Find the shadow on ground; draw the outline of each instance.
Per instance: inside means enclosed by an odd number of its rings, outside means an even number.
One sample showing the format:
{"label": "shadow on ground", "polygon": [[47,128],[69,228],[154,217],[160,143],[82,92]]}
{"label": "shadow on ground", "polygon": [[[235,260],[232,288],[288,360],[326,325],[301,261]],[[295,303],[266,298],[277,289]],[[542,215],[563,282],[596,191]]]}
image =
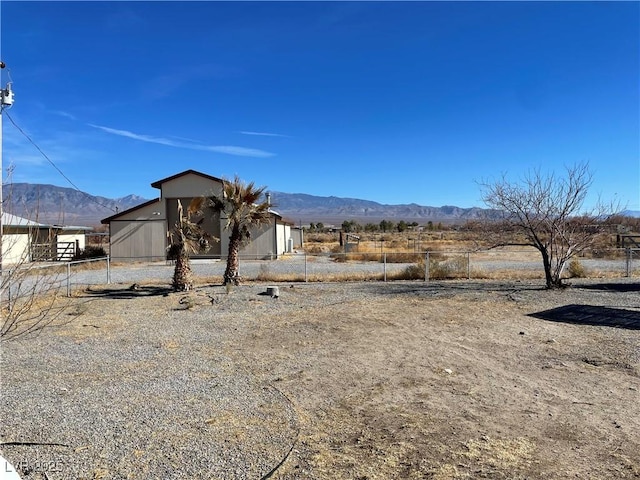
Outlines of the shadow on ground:
{"label": "shadow on ground", "polygon": [[460,281],[453,280],[449,281],[437,281],[379,282],[363,283],[360,287],[369,291],[382,295],[413,294],[438,296],[469,292],[475,293],[484,292],[509,293],[516,291],[544,291],[546,289],[543,283],[510,281],[506,282],[492,281],[478,281],[468,280]]}
{"label": "shadow on ground", "polygon": [[617,292],[640,292],[640,283],[597,283],[595,284],[591,284],[577,285],[573,288],[587,289],[592,290],[599,290]]}
{"label": "shadow on ground", "polygon": [[133,286],[126,288],[99,288],[95,287],[86,289],[84,292],[84,296],[94,297],[98,297],[118,299],[128,299],[155,296],[167,296],[174,291],[171,287],[163,286],[141,286],[134,284]]}
{"label": "shadow on ground", "polygon": [[567,305],[535,313],[529,314],[529,316],[549,321],[585,325],[614,327],[627,329],[640,330],[640,311],[629,310],[617,308],[583,305],[577,305]]}

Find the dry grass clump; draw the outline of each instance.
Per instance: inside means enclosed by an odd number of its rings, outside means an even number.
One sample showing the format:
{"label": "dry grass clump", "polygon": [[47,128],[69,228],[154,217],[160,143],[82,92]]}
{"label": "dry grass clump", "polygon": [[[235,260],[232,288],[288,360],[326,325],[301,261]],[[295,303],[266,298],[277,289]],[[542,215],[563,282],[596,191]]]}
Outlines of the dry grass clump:
{"label": "dry grass clump", "polygon": [[464,445],[468,451],[462,453],[462,456],[475,461],[481,465],[506,471],[513,470],[519,467],[530,465],[535,449],[535,444],[526,438],[506,439],[493,439],[485,436],[478,440],[471,440]]}
{"label": "dry grass clump", "polygon": [[339,251],[334,251],[332,257],[335,262],[346,262],[350,261],[359,262],[373,262],[382,263],[385,261],[388,263],[411,263],[423,261],[424,253],[415,252],[407,249],[390,252],[383,252],[378,248],[372,247],[372,245],[362,245],[354,246],[350,252],[344,253],[343,247],[339,247]]}
{"label": "dry grass clump", "polygon": [[424,262],[418,263],[408,266],[403,270],[399,272],[391,272],[387,274],[387,280],[425,280],[425,271]]}
{"label": "dry grass clump", "polygon": [[488,271],[481,268],[475,268],[471,269],[470,276],[471,279],[486,280],[535,280],[544,278],[544,273],[541,266],[540,270],[508,269],[501,269]]}
{"label": "dry grass clump", "polygon": [[569,278],[583,278],[587,276],[587,273],[585,268],[580,261],[576,257],[570,261],[567,269],[567,273]]}
{"label": "dry grass clump", "polygon": [[254,280],[262,282],[304,282],[304,275],[296,273],[275,273],[271,272],[268,265],[262,264],[259,271]]}
{"label": "dry grass clump", "polygon": [[325,254],[329,253],[342,251],[342,247],[340,246],[338,242],[329,242],[325,243],[305,243],[304,251],[308,254]]}
{"label": "dry grass clump", "polygon": [[381,273],[359,272],[343,272],[345,273],[313,274],[308,275],[307,280],[309,282],[338,282],[361,281],[380,281],[384,279],[384,275]]}

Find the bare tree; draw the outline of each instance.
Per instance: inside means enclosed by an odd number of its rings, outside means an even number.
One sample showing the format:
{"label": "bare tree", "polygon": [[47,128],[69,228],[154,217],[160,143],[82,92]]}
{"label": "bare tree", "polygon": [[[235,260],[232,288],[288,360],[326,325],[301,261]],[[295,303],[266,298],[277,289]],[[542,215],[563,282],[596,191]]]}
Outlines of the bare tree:
{"label": "bare tree", "polygon": [[[56,252],[55,233],[50,230],[38,228],[36,223],[20,218],[21,233],[12,232],[11,225],[5,228],[0,238],[3,245],[3,264],[0,273],[0,307],[2,318],[0,322],[0,340],[5,341],[40,331],[46,327],[66,323],[74,318],[74,312],[69,310],[70,299],[66,297],[65,287],[64,266],[33,263],[33,246],[37,241],[39,245],[50,245]],[[5,213],[5,219],[18,218]]]}
{"label": "bare tree", "polygon": [[518,243],[510,241],[501,245],[512,245],[516,244],[532,246],[541,253],[547,289],[563,287],[562,277],[563,271],[568,261],[592,245],[594,239],[593,226],[615,213],[613,207],[605,208],[600,205],[586,212],[582,210],[585,199],[594,178],[587,163],[580,163],[566,169],[566,176],[560,177],[553,174],[542,174],[539,169],[528,173],[520,182],[512,183],[503,176],[498,182],[481,182],[482,198],[487,206],[504,212],[506,224],[522,235],[524,242]]}
{"label": "bare tree", "polygon": [[[48,327],[59,326],[71,321],[83,312],[83,308],[74,299],[67,297],[67,273],[66,264],[57,262],[60,258],[60,254],[56,227],[38,223],[39,209],[38,205],[32,212],[26,205],[17,205],[14,199],[12,183],[8,182],[8,188],[3,190],[3,227],[0,232],[0,242],[2,246],[2,256],[0,268],[0,341],[6,341],[32,334],[37,333]],[[20,211],[23,216],[19,217],[7,212]]]}

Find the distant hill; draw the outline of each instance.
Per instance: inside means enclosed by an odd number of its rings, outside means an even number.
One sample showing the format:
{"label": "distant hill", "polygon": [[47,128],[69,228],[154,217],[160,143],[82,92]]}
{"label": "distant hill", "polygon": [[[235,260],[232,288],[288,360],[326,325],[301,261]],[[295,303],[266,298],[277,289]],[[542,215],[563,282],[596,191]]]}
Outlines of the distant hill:
{"label": "distant hill", "polygon": [[622,215],[629,217],[638,218],[640,218],[640,211],[636,210],[626,210],[622,212]]}
{"label": "distant hill", "polygon": [[425,223],[429,221],[449,223],[485,218],[496,218],[496,212],[475,207],[469,208],[462,208],[454,206],[444,206],[440,207],[422,206],[414,203],[390,205],[367,200],[329,196],[316,196],[299,193],[294,194],[279,192],[272,192],[272,202],[276,211],[295,223],[321,222],[335,224],[340,224],[345,220],[353,220],[363,223],[378,223],[382,220],[403,220],[411,222]]}
{"label": "distant hill", "polygon": [[117,211],[122,211],[145,202],[148,200],[136,195],[129,195],[121,198],[111,199],[99,196],[94,196],[74,189],[44,184],[15,183],[3,186],[3,205],[5,210],[16,215],[46,223],[95,226],[100,224],[100,220],[113,214]]}
{"label": "distant hill", "polygon": [[[339,225],[345,220],[351,220],[363,223],[378,223],[382,220],[416,222],[423,224],[428,221],[448,223],[495,217],[497,212],[479,208],[461,208],[454,206],[431,207],[413,204],[386,205],[373,201],[350,198],[316,196],[298,193],[271,192],[273,209],[295,224],[314,222]],[[93,195],[70,188],[41,184],[17,183],[2,187],[5,210],[14,214],[47,223],[96,226],[100,224],[100,220],[114,214],[116,210],[122,211],[145,202],[147,199],[133,194],[121,198],[111,199]]]}

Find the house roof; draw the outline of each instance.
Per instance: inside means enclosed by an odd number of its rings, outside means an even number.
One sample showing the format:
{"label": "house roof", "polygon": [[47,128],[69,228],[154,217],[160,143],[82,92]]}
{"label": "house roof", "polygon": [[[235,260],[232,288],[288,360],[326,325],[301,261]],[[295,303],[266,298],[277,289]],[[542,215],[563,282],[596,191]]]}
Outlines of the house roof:
{"label": "house roof", "polygon": [[2,215],[2,226],[23,227],[29,227],[46,228],[50,225],[40,223],[14,215],[9,213],[3,212]]}
{"label": "house roof", "polygon": [[62,231],[92,231],[93,227],[79,226],[74,226],[45,224],[37,222],[21,217],[6,212],[2,212],[2,225],[9,227],[19,227],[42,228],[53,228]]}
{"label": "house roof", "polygon": [[223,179],[199,172],[191,169],[179,173],[155,182],[151,183],[151,186],[155,188],[161,188],[162,184],[180,177],[191,174],[197,175],[207,179],[219,182],[223,182]]}
{"label": "house roof", "polygon": [[[223,179],[199,172],[191,169],[182,172],[160,180],[151,183],[152,187],[161,189],[162,184],[183,176],[191,174],[196,175],[211,180],[219,182],[224,182]],[[111,221],[117,219],[121,216],[128,214],[136,210],[153,204],[160,201],[159,197],[158,199],[154,199],[128,209],[101,220],[101,224],[107,224]],[[270,209],[269,208],[269,213],[282,219],[282,215]]]}
{"label": "house roof", "polygon": [[62,231],[86,231],[84,232],[93,231],[93,227],[82,226],[64,225],[53,225],[53,227],[58,229]]}
{"label": "house roof", "polygon": [[109,217],[102,219],[101,222],[103,224],[107,224],[111,221],[116,219],[121,216],[128,214],[138,209],[160,202],[160,198],[156,198],[143,203],[125,210],[117,213]]}

